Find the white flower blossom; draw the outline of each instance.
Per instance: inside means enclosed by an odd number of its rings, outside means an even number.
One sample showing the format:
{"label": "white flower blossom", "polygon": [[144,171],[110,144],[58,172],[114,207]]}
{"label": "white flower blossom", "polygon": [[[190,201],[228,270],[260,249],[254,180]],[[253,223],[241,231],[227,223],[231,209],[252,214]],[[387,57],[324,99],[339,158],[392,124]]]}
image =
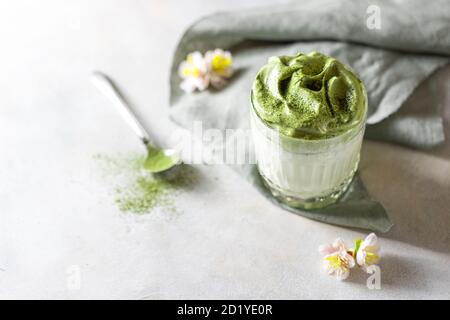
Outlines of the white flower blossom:
{"label": "white flower blossom", "polygon": [[341,238],[337,238],[333,244],[329,244],[323,245],[319,247],[319,251],[324,255],[323,265],[326,272],[330,275],[334,275],[339,280],[345,280],[349,275],[351,267],[352,269],[355,265],[355,260],[351,253],[347,248],[344,242]]}
{"label": "white flower blossom", "polygon": [[222,88],[227,82],[227,81],[233,74],[232,62],[233,62],[231,53],[229,51],[225,51],[221,49],[216,49],[205,52],[205,61],[207,66],[210,73],[210,81],[212,86],[216,88]]}
{"label": "white flower blossom", "polygon": [[[365,271],[368,266],[375,264],[380,260],[379,254],[380,248],[377,242],[378,242],[377,236],[373,233],[370,233],[365,239],[361,241],[361,240],[357,241],[356,254],[356,260],[359,266],[360,265]],[[359,248],[358,246],[359,243]]]}
{"label": "white flower blossom", "polygon": [[180,86],[185,92],[191,93],[197,90],[202,91],[206,89],[209,85],[210,81],[210,76],[205,60],[200,52],[193,52],[188,55],[185,61],[182,62],[179,67],[178,72],[180,76],[183,80]]}
{"label": "white flower blossom", "polygon": [[206,89],[210,85],[216,88],[221,88],[226,85],[227,81],[233,74],[232,61],[232,56],[230,52],[219,49],[215,49],[206,52],[204,56],[198,51],[190,53],[187,57],[185,61],[181,62],[178,72],[183,81],[181,82],[180,87],[186,92],[191,93],[197,90],[202,91]]}

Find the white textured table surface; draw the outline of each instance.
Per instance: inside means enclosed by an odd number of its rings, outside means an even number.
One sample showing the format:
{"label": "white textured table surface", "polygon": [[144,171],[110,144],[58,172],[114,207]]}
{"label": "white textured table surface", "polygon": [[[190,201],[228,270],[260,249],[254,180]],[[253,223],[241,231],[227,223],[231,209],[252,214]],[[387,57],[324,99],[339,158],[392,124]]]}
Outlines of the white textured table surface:
{"label": "white textured table surface", "polygon": [[[393,145],[365,141],[362,154],[361,175],[372,195],[384,204],[396,225],[388,234],[382,236],[381,290],[369,290],[365,284],[367,276],[358,271],[345,282],[339,282],[321,272],[318,245],[340,236],[350,243],[363,233],[307,220],[275,207],[224,166],[196,167],[197,185],[177,196],[176,205],[183,210],[175,216],[160,212],[140,216],[123,214],[116,207],[105,183],[99,176],[93,155],[138,152],[141,148],[139,142],[110,105],[89,83],[88,76],[93,69],[103,70],[113,76],[126,91],[149,128],[162,142],[173,126],[167,119],[168,73],[172,52],[183,30],[199,16],[222,9],[230,9],[270,2],[258,0],[246,1],[139,1],[20,1],[0,2],[0,298],[281,298],[296,299],[329,298],[333,299],[450,298],[450,143],[431,151],[417,151]],[[443,113],[450,114],[450,80],[450,72],[440,72]],[[424,107],[429,89],[425,83],[408,103]],[[79,277],[80,287],[71,285],[74,274]]]}

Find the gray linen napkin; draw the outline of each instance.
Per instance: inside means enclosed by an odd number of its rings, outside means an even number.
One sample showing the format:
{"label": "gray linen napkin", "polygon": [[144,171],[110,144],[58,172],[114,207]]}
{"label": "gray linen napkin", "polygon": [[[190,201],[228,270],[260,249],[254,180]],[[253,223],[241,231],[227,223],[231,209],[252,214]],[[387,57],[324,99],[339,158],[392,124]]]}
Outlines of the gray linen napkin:
{"label": "gray linen napkin", "polygon": [[[450,1],[440,1],[425,2],[419,0],[405,1],[334,1],[320,0],[214,14],[197,21],[185,32],[175,51],[170,78],[170,91],[171,119],[185,128],[192,128],[193,121],[203,121],[203,129],[212,128],[222,129],[249,128],[249,96],[252,83],[257,72],[271,55],[293,55],[299,52],[319,51],[337,58],[354,69],[365,84],[369,98],[369,108],[366,137],[418,147],[429,147],[444,141],[442,120],[433,104],[419,116],[398,117],[393,115],[418,85],[434,71],[449,62],[450,48]],[[322,210],[306,211],[290,208],[276,202],[262,185],[254,164],[232,167],[254,185],[266,196],[283,208],[302,216],[328,223],[383,232],[389,231],[392,224],[382,205],[371,199],[357,174],[349,189],[339,202]],[[189,52],[210,50],[216,48],[222,48],[232,51],[236,73],[226,88],[219,90],[208,90],[200,93],[186,94],[179,88],[180,80],[177,72],[178,66]],[[367,27],[367,21],[373,14],[374,4],[379,9],[380,29]]]}

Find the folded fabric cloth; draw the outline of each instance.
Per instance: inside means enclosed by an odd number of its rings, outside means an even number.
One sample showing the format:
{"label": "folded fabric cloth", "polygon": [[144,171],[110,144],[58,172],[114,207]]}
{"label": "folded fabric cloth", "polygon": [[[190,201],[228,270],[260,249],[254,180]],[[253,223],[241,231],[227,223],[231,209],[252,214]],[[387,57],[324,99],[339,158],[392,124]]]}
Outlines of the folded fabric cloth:
{"label": "folded fabric cloth", "polygon": [[[294,55],[299,52],[319,51],[335,57],[352,68],[365,84],[369,99],[366,137],[418,147],[430,147],[444,141],[443,124],[435,106],[431,105],[418,116],[402,116],[394,115],[417,86],[435,70],[449,62],[450,48],[449,17],[450,1],[433,1],[426,4],[419,0],[405,1],[385,1],[374,4],[373,0],[353,1],[348,0],[336,1],[319,0],[313,1],[213,14],[196,22],[185,32],[175,51],[170,78],[171,89],[170,93],[171,119],[183,127],[192,128],[194,121],[202,121],[204,128],[229,129],[249,127],[249,96],[253,80],[260,67],[265,64],[270,56],[283,55]],[[370,198],[360,178],[356,176],[348,191],[336,204],[317,211],[306,211],[287,207],[275,201],[262,185],[254,164],[233,167],[265,195],[287,210],[312,219],[343,226],[369,229],[382,232],[388,231],[392,224],[382,205]],[[200,93],[186,94],[179,87],[178,66],[189,52],[210,50],[216,48],[223,48],[232,51],[236,71],[230,83],[222,90],[208,90]],[[371,19],[379,19],[375,27],[371,25]]]}

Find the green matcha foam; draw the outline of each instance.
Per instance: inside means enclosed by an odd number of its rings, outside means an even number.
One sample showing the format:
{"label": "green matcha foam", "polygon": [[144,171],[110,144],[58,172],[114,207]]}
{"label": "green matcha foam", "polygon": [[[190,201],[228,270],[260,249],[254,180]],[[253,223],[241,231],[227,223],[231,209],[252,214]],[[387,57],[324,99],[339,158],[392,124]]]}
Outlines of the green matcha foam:
{"label": "green matcha foam", "polygon": [[299,53],[295,56],[281,56],[269,58],[268,63],[259,71],[253,84],[251,99],[253,107],[257,115],[268,125],[277,129],[284,135],[305,139],[324,139],[337,136],[357,126],[364,120],[366,111],[366,95],[363,83],[350,69],[334,58],[317,52],[312,52],[308,54]]}

